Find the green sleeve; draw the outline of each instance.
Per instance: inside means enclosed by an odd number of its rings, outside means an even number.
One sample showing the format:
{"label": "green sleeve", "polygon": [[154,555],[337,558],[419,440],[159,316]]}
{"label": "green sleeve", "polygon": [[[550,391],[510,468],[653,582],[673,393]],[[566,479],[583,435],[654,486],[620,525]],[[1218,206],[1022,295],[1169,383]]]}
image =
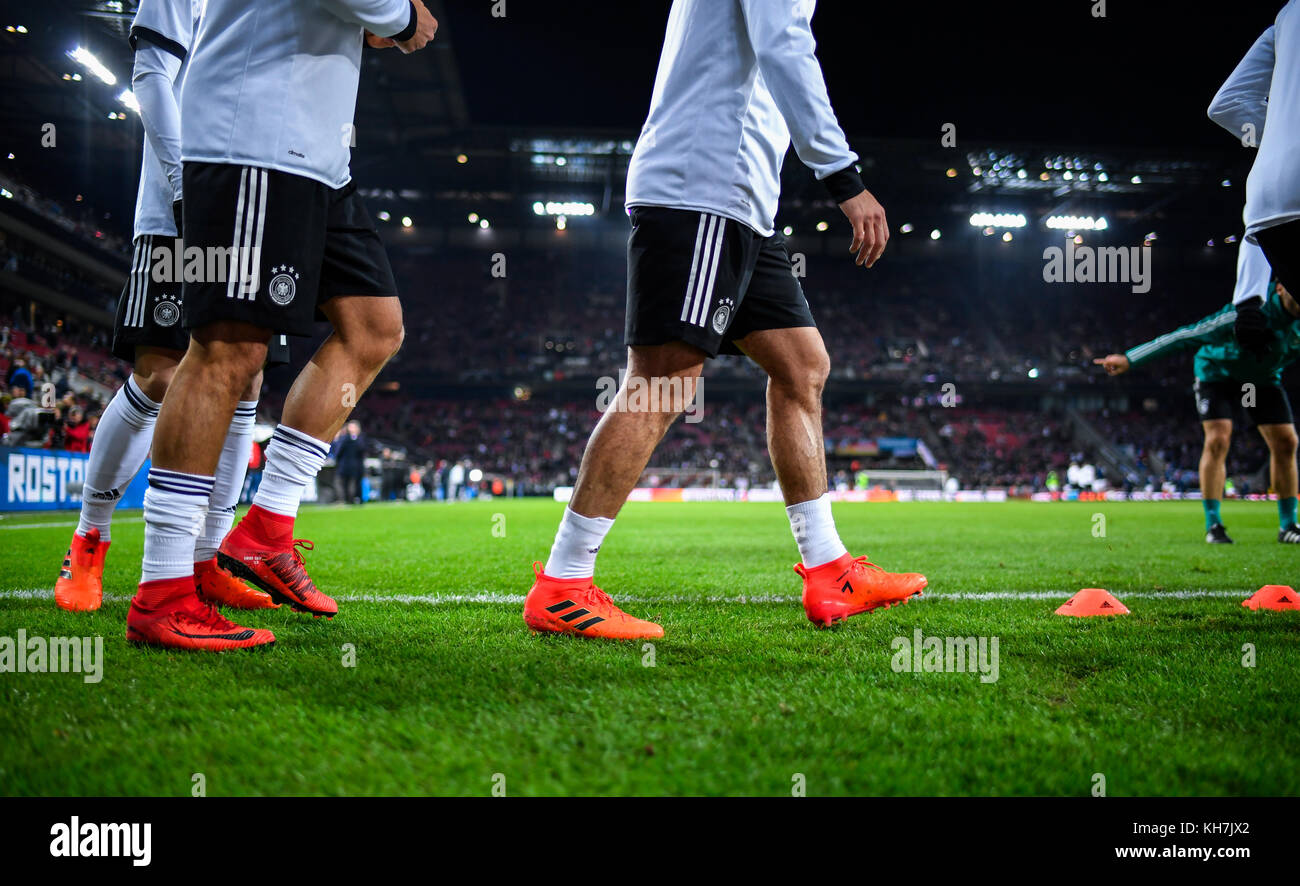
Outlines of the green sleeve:
{"label": "green sleeve", "polygon": [[1176,352],[1197,348],[1204,345],[1226,342],[1232,338],[1236,312],[1235,307],[1229,304],[1219,311],[1200,320],[1130,349],[1125,354],[1132,368],[1168,356]]}

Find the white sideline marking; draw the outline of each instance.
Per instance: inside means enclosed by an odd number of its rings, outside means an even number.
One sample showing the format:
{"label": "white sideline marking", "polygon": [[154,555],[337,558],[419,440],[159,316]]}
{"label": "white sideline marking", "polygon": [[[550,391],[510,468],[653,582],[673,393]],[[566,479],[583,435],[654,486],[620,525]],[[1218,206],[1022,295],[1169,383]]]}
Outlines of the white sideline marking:
{"label": "white sideline marking", "polygon": [[[33,529],[77,527],[80,521],[71,521],[69,522],[55,522],[20,524],[6,525],[0,522],[0,531],[7,530],[20,530]],[[134,518],[120,518],[112,520],[114,524],[137,523],[145,522],[141,516]]]}
{"label": "white sideline marking", "polygon": [[[335,599],[341,603],[371,603],[409,605],[426,604],[431,606],[453,604],[519,605],[524,602],[524,595],[483,592],[474,594],[395,594],[391,595],[367,593],[337,595]],[[741,605],[762,604],[788,604],[801,602],[800,595],[687,596],[683,595],[633,596],[617,596],[617,602],[652,604],[679,604],[700,603]],[[1028,592],[994,591],[990,592],[967,592],[927,593],[919,600],[958,600],[980,602],[1007,600],[1065,600],[1075,591],[1050,591]],[[1166,599],[1245,598],[1252,594],[1250,590],[1214,590],[1202,589],[1179,591],[1137,591],[1121,593],[1122,599]],[[0,590],[0,600],[45,600],[54,597],[51,589]],[[129,602],[130,595],[104,594],[104,602]]]}

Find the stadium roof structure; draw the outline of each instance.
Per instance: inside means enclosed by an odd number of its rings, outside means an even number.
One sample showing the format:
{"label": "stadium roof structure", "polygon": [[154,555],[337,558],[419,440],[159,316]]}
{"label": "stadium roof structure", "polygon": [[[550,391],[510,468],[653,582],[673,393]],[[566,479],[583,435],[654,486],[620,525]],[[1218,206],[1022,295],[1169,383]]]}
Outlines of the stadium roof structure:
{"label": "stadium roof structure", "polygon": [[[431,50],[408,57],[394,51],[365,51],[356,118],[358,143],[353,153],[353,176],[383,223],[413,244],[487,227],[538,231],[625,230],[622,193],[636,131],[557,126],[553,128],[475,125],[467,106],[453,28],[437,0],[428,4],[441,24]],[[1226,136],[1220,150],[989,142],[944,148],[937,136],[931,140],[853,138],[865,180],[886,206],[893,224],[945,236],[1069,234],[1071,222],[1104,219],[1110,236],[1131,243],[1155,233],[1163,240],[1198,245],[1237,236],[1251,153]],[[133,0],[49,0],[21,11],[22,22],[0,22],[0,70],[7,86],[0,94],[0,169],[64,200],[75,194],[105,211],[106,223],[127,234],[139,165],[140,127],[126,97],[132,58],[125,37],[138,3]],[[809,232],[835,228],[837,209],[792,153],[786,164],[778,228]],[[103,83],[86,64],[69,55],[80,46],[116,80]],[[52,122],[58,131],[58,148],[40,148],[42,128]],[[1023,217],[1023,230],[1003,230],[997,222]]]}

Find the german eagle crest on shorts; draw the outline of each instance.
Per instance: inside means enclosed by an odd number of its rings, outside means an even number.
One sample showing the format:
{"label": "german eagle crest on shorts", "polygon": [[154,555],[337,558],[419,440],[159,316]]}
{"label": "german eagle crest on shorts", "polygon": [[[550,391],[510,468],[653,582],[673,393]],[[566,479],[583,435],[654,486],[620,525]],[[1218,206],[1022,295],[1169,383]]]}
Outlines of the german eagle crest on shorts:
{"label": "german eagle crest on shorts", "polygon": [[286,306],[292,302],[296,293],[299,275],[293,266],[281,265],[271,268],[273,275],[268,287],[268,295],[275,304],[281,306]]}
{"label": "german eagle crest on shorts", "polygon": [[181,312],[181,296],[177,294],[161,294],[154,297],[153,320],[158,327],[172,327],[180,320]]}
{"label": "german eagle crest on shorts", "polygon": [[734,306],[734,300],[728,297],[724,297],[719,300],[718,306],[714,312],[711,320],[711,324],[714,331],[720,335],[724,333],[727,329],[729,320]]}

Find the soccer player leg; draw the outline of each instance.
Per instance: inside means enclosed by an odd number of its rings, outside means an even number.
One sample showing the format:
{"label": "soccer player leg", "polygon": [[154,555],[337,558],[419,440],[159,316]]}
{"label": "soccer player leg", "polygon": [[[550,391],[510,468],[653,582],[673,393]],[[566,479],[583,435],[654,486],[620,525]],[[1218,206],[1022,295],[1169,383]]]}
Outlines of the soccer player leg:
{"label": "soccer player leg", "polygon": [[928,580],[915,573],[887,574],[863,557],[851,557],[836,531],[828,493],[822,429],[821,396],[830,367],[829,358],[780,236],[765,241],[744,299],[727,336],[767,373],[768,447],[787,507],[787,514],[802,560],[794,569],[804,580],[804,606],[809,619],[823,627],[856,614],[903,602],[922,591]]}
{"label": "soccer player leg", "polygon": [[694,399],[706,354],[697,347],[681,342],[629,347],[629,360],[622,384],[609,400],[583,454],[572,499],[564,513],[545,567],[534,563],[535,581],[525,600],[524,620],[532,630],[616,639],[660,638],[663,634],[662,626],[630,616],[613,603],[611,597],[594,584],[594,562],[617,514],[649,462],[652,452],[675,420]]}
{"label": "soccer player leg", "polygon": [[315,304],[334,328],[293,383],[280,422],[267,449],[263,477],[249,512],[224,541],[217,559],[233,573],[268,592],[274,600],[315,616],[331,617],[338,611],[335,601],[318,590],[309,577],[299,549],[312,549],[309,541],[293,539],[293,529],[302,496],[328,457],[329,445],[379,371],[400,347],[404,336],[401,307],[390,265],[379,237],[354,186],[349,185],[337,190],[326,190],[326,220],[320,267],[320,290]]}
{"label": "soccer player leg", "polygon": [[1198,379],[1194,387],[1196,406],[1204,431],[1204,444],[1199,466],[1199,476],[1205,522],[1206,542],[1213,544],[1232,544],[1232,539],[1228,536],[1222,520],[1220,508],[1226,481],[1226,459],[1230,444],[1236,410],[1233,393],[1238,387],[1233,383],[1204,382]]}
{"label": "soccer player leg", "polygon": [[[159,263],[171,263],[166,248],[155,249],[155,237],[146,234],[134,240],[132,269],[118,303],[114,325],[112,351],[115,356],[134,365],[134,371],[106,409],[97,428],[88,460],[79,521],[55,586],[56,605],[68,610],[96,610],[102,599],[102,574],[111,536],[111,515],[120,497],[143,464],[152,442],[154,423],[168,383],[187,346],[189,337],[180,324],[180,283],[161,282],[153,271]],[[159,246],[169,246],[174,238],[158,237]]]}
{"label": "soccer player leg", "polygon": [[[194,558],[196,587],[200,597],[214,604],[243,609],[279,608],[266,592],[250,587],[218,564],[217,555],[221,543],[232,527],[236,509],[251,455],[253,430],[263,375],[260,371],[241,396],[222,448],[206,516],[195,546]],[[272,345],[279,336],[272,336]]]}
{"label": "soccer player leg", "polygon": [[[718,353],[730,308],[737,302],[752,253],[745,253],[752,234],[742,225],[715,215],[656,207],[637,207],[632,210],[633,229],[628,244],[629,267],[626,330],[629,358],[620,385],[605,384],[603,413],[584,451],[572,499],[566,509],[544,569],[534,565],[535,582],[525,602],[524,620],[534,630],[616,638],[662,637],[662,627],[627,615],[593,582],[595,557],[615,518],[645,468],[656,446],[679,415],[692,405],[698,415],[697,390],[705,359]],[[722,329],[714,330],[711,318],[721,308]]]}
{"label": "soccer player leg", "polygon": [[185,280],[181,322],[192,332],[188,350],[176,371],[159,413],[154,440],[154,459],[145,500],[146,525],[142,580],[128,615],[128,640],[189,649],[218,650],[266,645],[275,641],[272,633],[234,626],[197,595],[194,574],[195,543],[214,487],[217,466],[241,396],[263,365],[271,329],[297,334],[311,332],[311,309],[294,308],[275,288],[280,278],[271,272],[271,254],[281,261],[286,252],[311,275],[310,256],[318,256],[322,226],[313,249],[313,227],[302,224],[301,215],[311,210],[311,190],[292,181],[297,177],[226,164],[186,164],[184,219],[187,254],[218,255]]}
{"label": "soccer player leg", "polygon": [[1287,394],[1280,385],[1262,385],[1257,389],[1255,405],[1247,409],[1270,450],[1270,473],[1272,488],[1277,497],[1279,524],[1278,542],[1300,545],[1300,527],[1297,523],[1297,435]]}

